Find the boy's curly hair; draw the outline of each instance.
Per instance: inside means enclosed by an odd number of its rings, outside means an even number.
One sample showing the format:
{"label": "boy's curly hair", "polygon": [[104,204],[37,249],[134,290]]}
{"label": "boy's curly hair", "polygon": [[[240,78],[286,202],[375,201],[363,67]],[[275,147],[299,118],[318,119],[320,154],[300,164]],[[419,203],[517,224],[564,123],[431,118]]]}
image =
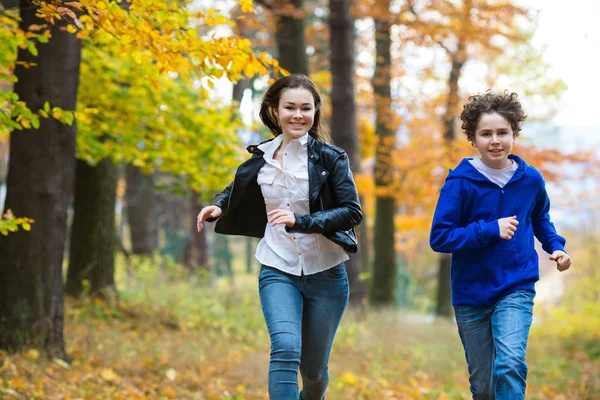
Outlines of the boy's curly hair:
{"label": "boy's curly hair", "polygon": [[461,128],[470,142],[474,142],[476,128],[482,114],[495,112],[503,116],[510,124],[515,137],[519,136],[521,129],[521,124],[527,117],[524,112],[519,101],[517,100],[518,96],[516,93],[510,93],[506,91],[502,94],[494,94],[491,90],[487,90],[485,94],[481,95],[474,95],[469,97],[469,102],[465,105],[460,117],[462,124]]}

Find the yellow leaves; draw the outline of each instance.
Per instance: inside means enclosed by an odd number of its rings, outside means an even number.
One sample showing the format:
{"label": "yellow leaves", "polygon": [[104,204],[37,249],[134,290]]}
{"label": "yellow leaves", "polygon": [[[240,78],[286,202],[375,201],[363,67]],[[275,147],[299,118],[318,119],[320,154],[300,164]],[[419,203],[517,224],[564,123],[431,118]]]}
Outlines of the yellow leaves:
{"label": "yellow leaves", "polygon": [[53,358],[53,363],[57,365],[66,370],[68,370],[71,368],[69,364],[63,360],[58,358]]}
{"label": "yellow leaves", "polygon": [[30,231],[32,225],[29,225],[35,221],[33,219],[24,217],[15,217],[9,208],[0,218],[0,234],[5,236],[9,234],[9,232],[17,232],[20,226],[24,231]]}
{"label": "yellow leaves", "polygon": [[115,382],[119,380],[119,376],[110,368],[106,368],[102,370],[101,375],[102,379],[108,382]]}
{"label": "yellow leaves", "polygon": [[240,0],[239,2],[241,11],[245,13],[250,13],[254,11],[254,7],[253,2],[252,0]]}
{"label": "yellow leaves", "polygon": [[166,387],[168,388],[163,389],[162,394],[168,398],[168,399],[172,399],[176,398],[176,394],[175,390],[171,387]]}
{"label": "yellow leaves", "polygon": [[29,349],[25,354],[26,357],[31,360],[35,360],[39,359],[40,355],[39,351],[35,349]]}
{"label": "yellow leaves", "polygon": [[345,384],[350,385],[354,385],[358,382],[358,377],[352,373],[346,372],[340,376],[340,382],[343,386]]}
{"label": "yellow leaves", "polygon": [[29,26],[28,30],[32,32],[37,32],[48,27],[46,26],[48,25],[44,24],[40,25],[38,24],[33,24]]}

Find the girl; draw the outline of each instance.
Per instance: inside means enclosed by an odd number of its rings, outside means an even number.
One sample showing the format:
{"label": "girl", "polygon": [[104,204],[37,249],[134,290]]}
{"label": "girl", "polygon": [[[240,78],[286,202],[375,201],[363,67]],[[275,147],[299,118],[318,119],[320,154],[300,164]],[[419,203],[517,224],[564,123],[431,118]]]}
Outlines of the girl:
{"label": "girl", "polygon": [[[271,342],[268,388],[270,398],[274,400],[323,400],[329,379],[328,362],[335,333],[348,302],[349,288],[344,262],[348,259],[347,253],[357,252],[357,243],[354,228],[363,219],[357,191],[345,151],[325,142],[320,128],[321,98],[313,82],[300,73],[276,80],[265,93],[260,111],[260,118],[275,137],[257,146],[247,147],[252,157],[238,167],[234,181],[199,213],[197,220],[198,231],[202,230],[204,221],[216,221],[215,232],[226,234],[260,237],[255,256],[262,265],[258,280],[260,299]],[[298,368],[303,378],[303,391],[298,393]]]}

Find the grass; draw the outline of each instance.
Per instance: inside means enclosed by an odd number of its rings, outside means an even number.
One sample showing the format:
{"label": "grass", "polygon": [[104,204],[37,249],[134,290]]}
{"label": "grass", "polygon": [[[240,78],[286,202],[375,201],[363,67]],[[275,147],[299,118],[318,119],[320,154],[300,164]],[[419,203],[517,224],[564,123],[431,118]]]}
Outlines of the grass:
{"label": "grass", "polygon": [[[124,268],[118,268],[120,294],[119,303],[109,304],[87,299],[67,299],[65,306],[65,335],[71,363],[44,359],[34,350],[12,355],[0,353],[0,399],[225,399],[236,400],[267,399],[266,386],[269,355],[269,340],[259,306],[255,275],[237,275],[233,288],[227,279],[220,279],[216,290],[200,285],[173,265],[156,266],[161,262],[137,260],[134,274],[127,275]],[[468,378],[462,348],[453,322],[424,320],[412,314],[394,309],[369,309],[361,317],[350,310],[346,313],[336,339],[330,364],[331,378],[327,399],[337,400],[386,399],[469,399]],[[544,328],[553,321],[545,317],[532,331],[528,353],[529,373],[527,398],[534,400],[577,400],[600,399],[600,364],[595,339],[580,332],[576,341]]]}

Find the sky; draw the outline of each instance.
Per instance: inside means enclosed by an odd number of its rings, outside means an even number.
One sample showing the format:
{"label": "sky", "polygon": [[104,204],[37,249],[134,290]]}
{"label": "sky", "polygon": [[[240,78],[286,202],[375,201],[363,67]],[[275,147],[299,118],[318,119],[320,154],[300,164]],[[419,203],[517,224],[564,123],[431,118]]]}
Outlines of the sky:
{"label": "sky", "polygon": [[537,46],[547,46],[546,59],[551,64],[553,74],[563,79],[568,87],[563,99],[563,107],[553,121],[558,125],[598,125],[599,129],[597,134],[600,139],[600,113],[598,109],[598,97],[600,93],[600,25],[597,20],[600,15],[600,0],[570,0],[566,2],[562,0],[521,0],[524,4],[539,11],[539,25],[535,35],[533,43]]}

